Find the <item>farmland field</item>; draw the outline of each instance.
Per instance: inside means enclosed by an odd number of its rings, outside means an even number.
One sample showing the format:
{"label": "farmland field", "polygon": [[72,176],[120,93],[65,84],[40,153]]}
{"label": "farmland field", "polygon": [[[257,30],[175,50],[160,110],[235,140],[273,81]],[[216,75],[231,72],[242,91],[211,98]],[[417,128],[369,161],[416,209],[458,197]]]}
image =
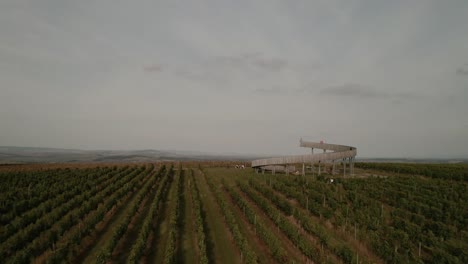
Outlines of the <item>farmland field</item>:
{"label": "farmland field", "polygon": [[305,175],[257,173],[252,169],[237,169],[229,162],[182,163],[15,166],[1,166],[0,171],[0,260],[4,263],[284,263],[468,263],[468,165],[447,165],[356,163],[356,175],[348,176],[323,174],[318,176],[308,171]]}

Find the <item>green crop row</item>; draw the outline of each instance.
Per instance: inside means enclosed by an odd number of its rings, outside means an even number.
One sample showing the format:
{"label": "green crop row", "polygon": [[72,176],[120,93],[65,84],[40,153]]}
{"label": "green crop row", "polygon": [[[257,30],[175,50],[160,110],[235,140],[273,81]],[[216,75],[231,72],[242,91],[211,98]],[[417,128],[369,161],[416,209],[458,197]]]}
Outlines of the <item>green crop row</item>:
{"label": "green crop row", "polygon": [[170,217],[169,228],[169,234],[166,246],[165,254],[164,259],[164,263],[168,264],[171,263],[176,263],[177,240],[179,235],[180,215],[181,206],[180,197],[183,193],[183,180],[184,172],[180,166],[177,175],[175,179],[176,188],[176,192],[173,192],[173,197],[175,205],[169,216]]}
{"label": "green crop row", "polygon": [[95,263],[102,263],[100,264],[106,263],[111,258],[113,250],[114,250],[120,240],[126,232],[129,224],[132,219],[137,212],[140,205],[143,200],[149,192],[158,178],[153,177],[147,181],[143,187],[139,192],[135,201],[130,205],[130,209],[125,216],[114,229],[111,237],[97,255],[96,258]]}
{"label": "green crop row", "polygon": [[150,209],[147,216],[145,218],[142,226],[135,243],[132,248],[126,263],[139,263],[139,261],[143,252],[146,247],[148,238],[151,232],[152,232],[153,222],[157,215],[159,211],[159,205],[163,196],[167,189],[168,184],[170,183],[170,179],[172,179],[173,173],[173,167],[170,168],[165,177],[161,181],[159,185],[158,189],[150,206]]}
{"label": "green crop row", "polygon": [[288,237],[301,251],[303,254],[314,261],[319,263],[324,261],[323,257],[320,252],[319,248],[314,246],[301,234],[300,230],[287,220],[281,213],[278,209],[271,205],[270,201],[269,201],[250,188],[247,184],[239,182],[238,183],[239,188],[263,210],[270,218]]}
{"label": "green crop row", "polygon": [[195,178],[193,169],[191,172],[191,178],[192,182],[191,187],[192,205],[194,210],[197,234],[198,248],[200,256],[199,263],[206,264],[208,263],[208,258],[206,244],[206,239],[204,227],[204,220],[202,216],[201,200],[198,188],[196,184]]}
{"label": "green crop row", "polygon": [[58,244],[56,249],[47,261],[47,263],[61,263],[65,260],[70,263],[76,255],[83,237],[91,234],[95,229],[97,224],[103,220],[105,215],[121,200],[134,190],[145,176],[147,171],[146,170],[136,176],[130,174],[125,176],[115,182],[107,188],[105,192],[94,198],[101,201],[105,201],[103,205],[99,207],[88,215],[85,220],[79,223],[79,227],[72,230],[70,234],[68,234],[69,238],[62,244]]}
{"label": "green crop row", "polygon": [[254,226],[258,235],[264,242],[268,247],[271,252],[274,259],[281,263],[283,262],[287,262],[288,258],[287,253],[281,245],[276,237],[267,226],[258,219],[257,220],[257,215],[254,210],[244,199],[240,194],[231,187],[225,184],[224,186],[231,197],[239,208],[239,209],[243,210],[245,215],[250,223]]}
{"label": "green crop row", "polygon": [[248,243],[244,236],[241,232],[237,222],[236,218],[225,199],[222,196],[219,190],[215,187],[213,182],[205,177],[211,191],[215,196],[216,200],[220,207],[235,241],[241,252],[242,256],[246,263],[258,263],[257,256],[251,248]]}

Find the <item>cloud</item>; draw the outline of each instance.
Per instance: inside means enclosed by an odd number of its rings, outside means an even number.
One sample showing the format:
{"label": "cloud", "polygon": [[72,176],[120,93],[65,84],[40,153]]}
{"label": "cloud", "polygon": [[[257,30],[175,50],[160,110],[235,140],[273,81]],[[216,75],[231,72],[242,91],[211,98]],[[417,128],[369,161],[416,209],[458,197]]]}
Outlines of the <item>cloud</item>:
{"label": "cloud", "polygon": [[371,86],[361,84],[353,83],[344,83],[346,84],[335,86],[330,86],[327,88],[320,90],[318,94],[326,96],[344,97],[356,99],[376,99],[391,100],[392,103],[397,104],[401,104],[409,100],[415,100],[426,97],[422,94],[419,94],[408,92],[389,93],[384,91],[380,91],[375,88]]}
{"label": "cloud", "polygon": [[[213,85],[218,91],[222,86],[226,87],[231,84],[236,85],[245,80],[249,80],[249,84],[256,86],[266,87],[274,85],[280,81],[278,73],[289,67],[292,70],[287,73],[293,72],[297,72],[302,65],[298,63],[292,63],[283,58],[272,56],[266,56],[259,52],[250,52],[248,53],[239,53],[232,55],[214,55],[192,61],[183,61],[172,64],[168,72],[177,78]],[[268,88],[264,89],[251,89],[261,93],[277,93]],[[148,70],[153,70],[153,67],[148,67]],[[243,84],[241,86],[245,87],[247,85]],[[155,70],[159,70],[158,66]],[[272,90],[280,90],[276,88]]]}
{"label": "cloud", "polygon": [[277,86],[272,86],[274,87],[266,88],[258,88],[254,89],[254,92],[259,94],[266,95],[276,95],[285,94],[287,91],[287,89],[283,87]]}
{"label": "cloud", "polygon": [[266,58],[260,58],[253,61],[253,64],[259,68],[269,71],[279,71],[283,69],[287,66],[287,61],[283,59],[277,58],[264,59]]}
{"label": "cloud", "polygon": [[165,68],[161,65],[153,64],[154,65],[149,65],[144,67],[143,70],[148,73],[159,73],[163,71],[164,69]]}
{"label": "cloud", "polygon": [[323,89],[319,92],[322,95],[327,95],[343,97],[369,98],[373,98],[388,97],[387,93],[377,91],[368,86],[359,84],[351,83],[346,83],[346,84],[335,86],[331,86],[327,88]]}
{"label": "cloud", "polygon": [[[74,1],[66,4],[5,0],[0,3],[0,92],[0,120],[5,120],[0,140],[9,144],[46,144],[63,147],[91,146],[88,139],[95,139],[96,148],[115,148],[145,146],[222,150],[227,148],[265,151],[255,139],[266,134],[273,143],[264,145],[282,149],[280,142],[290,142],[288,138],[320,127],[332,127],[339,142],[354,142],[361,147],[361,155],[393,155],[415,153],[436,153],[442,147],[449,152],[467,155],[466,125],[467,99],[468,60],[459,55],[468,53],[466,28],[468,1],[375,1],[371,4],[360,1],[344,1],[302,0],[291,3],[272,1],[267,5],[241,1],[217,1],[216,5],[200,5],[194,2],[182,5],[160,1],[150,1],[137,5],[124,1]],[[270,118],[272,125],[284,120],[295,126],[283,125],[273,129],[265,125],[236,124],[223,130],[216,129],[219,120],[252,120],[257,123],[254,117]],[[188,138],[187,129],[181,129],[185,123],[202,119],[208,125],[196,126]],[[418,144],[401,144],[401,128],[413,133],[403,138]],[[381,137],[389,139],[377,149],[372,143]],[[349,124],[368,124],[369,119],[374,121],[371,130],[364,125],[349,126]],[[24,94],[35,95],[34,103],[29,103]],[[251,138],[251,147],[241,143],[246,138]],[[132,112],[118,107],[124,102]],[[402,148],[388,148],[398,141]],[[353,111],[342,111],[355,103]],[[53,131],[61,123],[64,131]],[[397,118],[399,126],[389,125]]]}
{"label": "cloud", "polygon": [[216,65],[230,67],[234,67],[243,68],[247,69],[252,68],[263,70],[269,72],[275,72],[280,71],[286,68],[289,62],[285,59],[276,57],[269,57],[264,55],[260,52],[252,52],[250,53],[245,53],[237,55],[223,56],[216,56],[213,63]]}
{"label": "cloud", "polygon": [[464,75],[468,76],[468,63],[466,64],[465,64],[461,67],[458,68],[456,72],[457,75]]}

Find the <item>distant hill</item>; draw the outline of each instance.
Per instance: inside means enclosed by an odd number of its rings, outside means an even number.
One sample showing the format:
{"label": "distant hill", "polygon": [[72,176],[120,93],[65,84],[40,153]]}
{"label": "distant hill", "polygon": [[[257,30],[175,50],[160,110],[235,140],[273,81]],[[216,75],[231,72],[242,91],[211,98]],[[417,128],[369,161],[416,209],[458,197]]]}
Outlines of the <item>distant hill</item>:
{"label": "distant hill", "polygon": [[[269,155],[253,155],[208,153],[193,151],[159,150],[146,149],[144,150],[89,150],[71,149],[49,148],[21,147],[9,146],[0,146],[0,164],[31,163],[58,163],[81,162],[143,162],[181,160],[236,160],[249,161],[254,159],[271,157]],[[356,161],[361,162],[418,163],[468,163],[468,159],[422,159],[400,158],[362,158],[358,157]]]}
{"label": "distant hill", "polygon": [[68,149],[46,148],[21,147],[7,146],[0,146],[0,164],[29,163],[48,163],[83,162],[148,162],[166,160],[250,160],[259,157],[245,155],[227,154],[223,155],[189,151],[182,151],[144,150],[90,150]]}
{"label": "distant hill", "polygon": [[464,158],[454,159],[446,159],[428,158],[424,159],[420,158],[357,158],[356,161],[359,162],[368,162],[389,163],[468,163],[468,159]]}

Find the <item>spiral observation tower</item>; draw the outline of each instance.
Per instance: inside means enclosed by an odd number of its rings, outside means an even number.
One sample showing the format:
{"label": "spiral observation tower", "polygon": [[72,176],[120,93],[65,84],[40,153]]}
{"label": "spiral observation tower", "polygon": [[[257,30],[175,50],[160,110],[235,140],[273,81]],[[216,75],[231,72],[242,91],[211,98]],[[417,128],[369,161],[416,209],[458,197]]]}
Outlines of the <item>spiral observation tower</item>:
{"label": "spiral observation tower", "polygon": [[[343,175],[346,175],[346,163],[349,163],[349,173],[354,175],[354,164],[357,153],[357,149],[351,146],[332,144],[322,142],[315,142],[303,141],[301,138],[300,143],[300,147],[311,148],[311,154],[287,156],[253,160],[251,165],[257,172],[260,171],[264,172],[266,170],[272,171],[273,175],[277,171],[284,170],[287,174],[291,171],[292,165],[298,164],[302,164],[302,175],[305,175],[305,170],[306,164],[311,165],[312,171],[317,163],[318,165],[318,173],[320,176],[321,170],[321,165],[325,163],[332,163],[332,174],[335,174],[336,170],[336,164],[343,163]],[[318,149],[319,153],[314,153],[314,149]],[[320,150],[324,151],[320,153]]]}

